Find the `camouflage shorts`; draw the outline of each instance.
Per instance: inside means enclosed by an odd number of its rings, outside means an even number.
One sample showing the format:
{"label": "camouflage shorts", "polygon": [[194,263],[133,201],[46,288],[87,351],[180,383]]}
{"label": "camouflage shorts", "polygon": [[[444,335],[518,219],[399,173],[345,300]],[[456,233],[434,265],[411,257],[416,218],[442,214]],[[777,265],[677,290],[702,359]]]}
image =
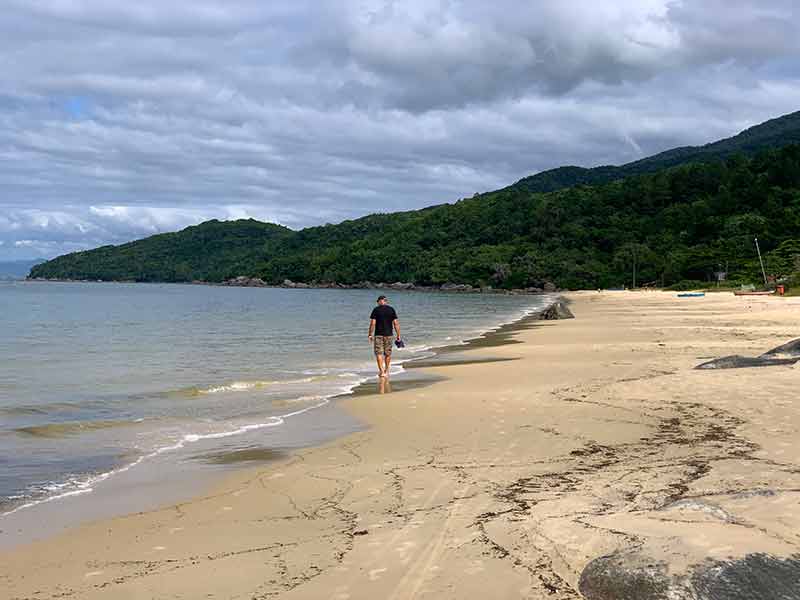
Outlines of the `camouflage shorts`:
{"label": "camouflage shorts", "polygon": [[392,350],[393,346],[393,336],[374,336],[374,351],[375,355],[391,355]]}

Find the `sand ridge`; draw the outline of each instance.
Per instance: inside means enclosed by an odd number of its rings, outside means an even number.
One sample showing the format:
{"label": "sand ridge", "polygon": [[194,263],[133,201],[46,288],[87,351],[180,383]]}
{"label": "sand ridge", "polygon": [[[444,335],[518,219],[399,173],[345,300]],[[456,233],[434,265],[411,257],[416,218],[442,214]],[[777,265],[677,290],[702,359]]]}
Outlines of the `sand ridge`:
{"label": "sand ridge", "polygon": [[583,292],[568,295],[576,320],[544,322],[513,334],[522,343],[475,350],[483,358],[516,359],[426,367],[445,381],[382,395],[357,395],[344,404],[371,428],[318,448],[302,451],[281,462],[237,473],[203,497],[159,510],[98,522],[0,555],[0,585],[11,598],[334,598],[338,600],[436,598],[621,598],[625,592],[609,590],[607,577],[622,579],[631,573],[653,585],[653,594],[686,588],[686,598],[706,584],[697,579],[698,568],[763,556],[790,562],[800,551],[800,446],[796,445],[800,410],[794,398],[798,369],[785,365],[748,369],[698,371],[693,368],[705,360],[732,354],[757,355],[798,336],[800,299],[737,298],[729,294],[708,294],[705,298],[677,299],[673,293]]}

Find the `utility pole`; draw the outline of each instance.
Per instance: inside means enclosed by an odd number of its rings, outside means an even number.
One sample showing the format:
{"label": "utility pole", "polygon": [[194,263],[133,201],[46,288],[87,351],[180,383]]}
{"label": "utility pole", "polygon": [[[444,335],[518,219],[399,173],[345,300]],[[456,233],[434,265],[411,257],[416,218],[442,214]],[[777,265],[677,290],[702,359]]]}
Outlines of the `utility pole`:
{"label": "utility pole", "polygon": [[757,251],[758,256],[760,263],[763,278],[765,287],[767,286],[767,278],[765,272],[764,265],[760,251],[758,241],[756,236],[754,240]]}

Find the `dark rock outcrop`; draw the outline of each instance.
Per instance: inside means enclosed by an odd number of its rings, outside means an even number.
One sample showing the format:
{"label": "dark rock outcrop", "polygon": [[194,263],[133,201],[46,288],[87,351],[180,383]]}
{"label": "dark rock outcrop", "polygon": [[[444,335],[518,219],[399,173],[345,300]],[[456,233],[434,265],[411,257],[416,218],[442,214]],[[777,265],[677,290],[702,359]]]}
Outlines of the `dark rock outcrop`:
{"label": "dark rock outcrop", "polygon": [[592,560],[583,570],[579,582],[579,591],[588,600],[668,600],[668,593],[670,589],[670,582],[665,565],[649,560],[640,554],[632,553],[617,553]]}
{"label": "dark rock outcrop", "polygon": [[579,590],[587,600],[671,600],[677,598],[691,600],[800,600],[800,556],[778,558],[765,554],[749,554],[740,559],[725,561],[715,561],[709,560],[694,566],[686,573],[670,573],[663,562],[656,561],[636,551],[617,553],[595,559],[584,568],[579,581]]}
{"label": "dark rock outcrop", "polygon": [[238,277],[225,281],[222,285],[230,286],[243,287],[266,287],[268,284],[259,278],[252,278],[244,276],[238,276]]}
{"label": "dark rock outcrop", "polygon": [[762,358],[791,358],[800,359],[800,337],[777,347],[761,355]]}
{"label": "dark rock outcrop", "polygon": [[[543,288],[534,287],[522,289],[494,289],[490,286],[484,287],[475,287],[469,284],[447,283],[440,285],[418,285],[411,282],[396,282],[390,283],[366,281],[350,284],[328,281],[296,282],[290,279],[285,279],[279,284],[270,284],[257,277],[238,276],[225,281],[217,285],[243,287],[278,287],[292,289],[363,289],[386,290],[411,290],[427,292],[487,293],[502,294],[537,294],[547,291],[551,292],[556,290],[556,285],[549,283],[545,283]],[[208,284],[200,280],[191,282],[197,284]]]}
{"label": "dark rock outcrop", "polygon": [[446,283],[440,286],[441,291],[453,291],[468,292],[473,291],[474,287],[468,284],[462,284]]}
{"label": "dark rock outcrop", "polygon": [[574,314],[570,310],[564,300],[558,300],[542,312],[540,318],[542,320],[550,320],[569,319],[574,318]]}
{"label": "dark rock outcrop", "polygon": [[760,553],[747,555],[739,560],[720,562],[711,562],[696,569],[692,579],[692,586],[700,600],[800,600],[800,555],[783,559]]}
{"label": "dark rock outcrop", "polygon": [[725,369],[772,366],[796,363],[798,359],[772,359],[761,357],[749,357],[738,355],[732,355],[705,362],[695,367],[697,369]]}
{"label": "dark rock outcrop", "polygon": [[720,358],[705,362],[695,367],[695,369],[721,369],[789,365],[800,361],[800,337],[777,347],[756,357],[749,357],[738,355],[733,355]]}

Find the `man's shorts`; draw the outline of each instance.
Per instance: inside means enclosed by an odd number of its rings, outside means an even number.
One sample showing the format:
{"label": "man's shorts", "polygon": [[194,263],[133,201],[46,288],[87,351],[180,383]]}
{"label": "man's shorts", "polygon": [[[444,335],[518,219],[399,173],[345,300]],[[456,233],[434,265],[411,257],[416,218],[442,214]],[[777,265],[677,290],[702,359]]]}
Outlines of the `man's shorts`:
{"label": "man's shorts", "polygon": [[392,352],[394,336],[374,336],[374,351],[375,355],[383,355],[390,356]]}

